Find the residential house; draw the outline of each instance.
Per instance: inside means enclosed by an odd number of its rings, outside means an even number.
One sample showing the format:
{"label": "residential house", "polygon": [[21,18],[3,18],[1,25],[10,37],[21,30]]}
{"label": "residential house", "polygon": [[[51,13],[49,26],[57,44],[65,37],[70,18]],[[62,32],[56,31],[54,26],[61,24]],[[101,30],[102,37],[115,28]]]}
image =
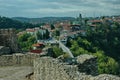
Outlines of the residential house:
{"label": "residential house", "polygon": [[81,30],[82,29],[80,25],[71,25],[71,30],[72,32]]}
{"label": "residential house", "polygon": [[59,41],[60,41],[64,44],[66,45],[68,37],[67,35],[62,35],[59,37]]}
{"label": "residential house", "polygon": [[36,53],[38,54],[42,53],[42,49],[46,46],[42,43],[37,43],[32,45],[33,49],[29,51],[32,53]]}
{"label": "residential house", "polygon": [[35,33],[35,29],[33,28],[29,28],[25,30],[27,31],[26,32],[29,34],[34,35]]}
{"label": "residential house", "polygon": [[49,31],[51,30],[51,28],[50,24],[46,24],[42,26],[41,27],[41,28],[46,29]]}
{"label": "residential house", "polygon": [[42,49],[44,46],[44,44],[42,43],[37,43],[32,45],[33,49],[34,50],[38,49]]}
{"label": "residential house", "polygon": [[98,25],[102,23],[102,20],[91,20],[87,21],[87,24],[92,27],[96,27]]}

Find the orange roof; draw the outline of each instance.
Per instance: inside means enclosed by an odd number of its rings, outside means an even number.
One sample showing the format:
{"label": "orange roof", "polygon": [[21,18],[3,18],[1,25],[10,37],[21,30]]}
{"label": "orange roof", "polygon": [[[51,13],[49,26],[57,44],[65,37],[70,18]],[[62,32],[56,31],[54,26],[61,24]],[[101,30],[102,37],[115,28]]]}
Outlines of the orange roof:
{"label": "orange roof", "polygon": [[90,20],[90,22],[101,22],[101,20]]}
{"label": "orange roof", "polygon": [[34,32],[36,30],[32,29],[26,29],[26,31],[30,32]]}
{"label": "orange roof", "polygon": [[39,47],[43,45],[43,43],[35,43],[37,44],[33,44],[32,46],[37,47]]}

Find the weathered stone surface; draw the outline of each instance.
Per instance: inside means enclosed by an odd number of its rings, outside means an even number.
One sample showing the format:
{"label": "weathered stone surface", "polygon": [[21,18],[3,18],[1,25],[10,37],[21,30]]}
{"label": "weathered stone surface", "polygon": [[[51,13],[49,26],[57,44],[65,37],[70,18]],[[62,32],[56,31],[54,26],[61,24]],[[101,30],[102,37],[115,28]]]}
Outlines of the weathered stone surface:
{"label": "weathered stone surface", "polygon": [[11,52],[10,48],[9,47],[1,46],[0,47],[0,55],[6,54],[10,54]]}
{"label": "weathered stone surface", "polygon": [[92,78],[95,80],[120,80],[120,77],[119,77],[112,75],[104,74],[102,74],[100,75]]}
{"label": "weathered stone surface", "polygon": [[[81,68],[76,65],[68,65],[65,63],[60,62],[58,59],[54,59],[49,57],[42,57],[37,59],[34,61],[34,80],[120,80],[120,77],[115,76],[106,74],[98,75],[99,76],[88,75],[85,73],[79,71],[79,68]],[[85,61],[84,59],[82,63],[82,64],[86,63],[86,60],[86,59],[88,60],[94,59],[96,57],[90,56],[88,59],[88,56],[86,57],[86,55],[82,55],[83,58],[86,58]],[[92,64],[93,60],[92,63],[90,60],[90,64],[87,65],[89,65]],[[88,67],[82,67],[82,69],[86,68]]]}
{"label": "weathered stone surface", "polygon": [[9,55],[4,55],[0,56],[0,66],[12,66],[16,65],[23,66],[30,65],[28,66],[33,66],[33,60],[36,58],[38,58],[42,55],[36,54],[27,54],[15,53],[17,54]]}
{"label": "weathered stone surface", "polygon": [[[20,54],[8,55],[4,55],[0,56],[0,66],[17,66],[15,65],[20,66],[33,66],[33,71],[34,75],[33,76],[34,80],[120,80],[120,77],[118,77],[113,75],[103,74],[96,76],[86,74],[86,72],[82,72],[81,73],[80,68],[86,70],[84,69],[88,67],[85,67],[88,65],[94,64],[95,63],[94,60],[92,62],[91,59],[94,59],[94,57],[90,57],[89,59],[87,55],[87,58],[86,57],[86,55],[84,56],[83,54],[82,57],[85,58],[86,58],[81,64],[86,65],[86,66],[84,67],[80,67],[78,66],[79,64],[77,65],[69,65],[66,63],[64,63],[57,59],[54,59],[50,57],[40,57],[40,55],[36,54],[22,54],[18,53]],[[12,79],[12,78],[14,75],[13,73],[13,75],[5,78],[2,80],[6,79],[4,80],[21,80],[16,78]],[[26,76],[21,73],[26,73],[26,72],[22,67],[20,71],[21,72],[16,73],[15,76],[17,73],[17,75],[22,74],[23,75],[22,76]],[[90,66],[90,69],[92,69],[91,67],[93,66]],[[8,73],[10,73],[9,71],[8,69]],[[5,76],[7,74],[6,72]],[[33,63],[34,60],[34,65]],[[87,62],[85,61],[87,60]],[[0,71],[1,73],[1,69]],[[90,59],[90,62],[89,61]],[[93,70],[94,72],[94,69]]]}
{"label": "weathered stone surface", "polygon": [[77,62],[81,64],[85,62],[87,60],[89,60],[95,58],[94,56],[86,54],[84,54],[77,57]]}
{"label": "weathered stone surface", "polygon": [[10,48],[12,52],[20,52],[20,48],[18,47],[17,38],[15,31],[16,30],[11,28],[9,29],[0,29],[0,46],[5,46]]}
{"label": "weathered stone surface", "polygon": [[85,72],[86,74],[97,75],[98,73],[97,62],[97,58],[91,55],[85,54],[83,55],[81,55],[77,57],[78,68],[80,72]]}
{"label": "weathered stone surface", "polygon": [[62,63],[59,64],[59,61],[51,58],[49,57],[43,57],[45,58],[40,58],[35,60],[34,63],[34,76],[35,74],[34,80],[72,80],[68,77],[70,76],[66,73],[64,66],[64,64]]}

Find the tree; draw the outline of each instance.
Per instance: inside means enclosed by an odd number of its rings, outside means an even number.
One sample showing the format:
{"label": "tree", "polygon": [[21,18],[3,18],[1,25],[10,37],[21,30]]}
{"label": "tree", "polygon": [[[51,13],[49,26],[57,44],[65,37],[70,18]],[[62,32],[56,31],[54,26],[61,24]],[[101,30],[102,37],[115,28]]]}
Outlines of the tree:
{"label": "tree", "polygon": [[60,31],[59,30],[55,30],[57,31],[55,32],[56,36],[60,36]]}
{"label": "tree", "polygon": [[23,40],[23,42],[28,40],[28,38],[32,35],[25,33],[24,34],[19,36],[18,39],[18,41],[22,42]]}
{"label": "tree", "polygon": [[18,38],[18,42],[21,47],[23,51],[27,51],[31,48],[32,44],[34,44],[36,41],[35,37],[29,34],[25,33],[25,34],[19,36]]}
{"label": "tree", "polygon": [[45,32],[42,33],[38,31],[37,34],[38,39],[42,40],[43,39],[47,39],[51,36],[49,36],[49,32],[46,28]]}
{"label": "tree", "polygon": [[104,51],[106,55],[112,57],[117,60],[119,60],[120,53],[119,55],[120,51],[120,48],[119,50],[120,44],[120,25],[116,23],[111,24],[111,25],[105,22],[104,24],[97,25],[97,26],[93,31],[90,27],[88,28],[87,29],[87,33],[86,31],[87,35],[87,37],[86,35],[87,40],[91,42],[93,46],[95,46]]}
{"label": "tree", "polygon": [[31,36],[29,37],[27,42],[31,45],[34,43],[36,43],[36,39],[35,36]]}
{"label": "tree", "polygon": [[98,26],[93,29],[90,27],[87,28],[86,36],[82,36],[78,35],[80,36],[76,38],[71,42],[71,46],[70,48],[72,52],[75,55],[73,56],[77,56],[81,54],[89,54],[96,55],[98,58],[97,63],[98,61],[98,70],[100,74],[103,73],[111,74],[115,74],[119,75],[120,74],[119,70],[120,71],[119,67],[120,67],[119,61],[120,51],[120,26],[119,26],[115,24],[111,25],[107,24],[103,24],[99,25],[96,25]]}
{"label": "tree", "polygon": [[50,34],[48,30],[46,28],[46,31],[45,36],[47,40],[50,36]]}
{"label": "tree", "polygon": [[55,55],[55,57],[57,57],[63,54],[62,48],[61,50],[59,47],[55,46],[53,48],[53,51]]}
{"label": "tree", "polygon": [[72,41],[73,44],[70,49],[72,52],[74,56],[79,56],[81,54],[88,54],[89,52],[82,47],[80,47],[78,43],[76,42],[78,41]]}
{"label": "tree", "polygon": [[40,40],[44,39],[43,38],[43,34],[42,36],[41,32],[38,31],[36,34],[37,34],[37,38]]}
{"label": "tree", "polygon": [[67,40],[66,46],[70,48],[72,44],[71,42],[72,40],[69,36]]}
{"label": "tree", "polygon": [[55,27],[52,23],[51,26],[50,24],[51,30],[55,29]]}
{"label": "tree", "polygon": [[103,51],[97,51],[94,55],[98,57],[98,72],[101,74],[105,73],[110,74],[118,74],[119,72],[119,66],[118,62],[116,62],[113,58],[106,56],[105,56]]}

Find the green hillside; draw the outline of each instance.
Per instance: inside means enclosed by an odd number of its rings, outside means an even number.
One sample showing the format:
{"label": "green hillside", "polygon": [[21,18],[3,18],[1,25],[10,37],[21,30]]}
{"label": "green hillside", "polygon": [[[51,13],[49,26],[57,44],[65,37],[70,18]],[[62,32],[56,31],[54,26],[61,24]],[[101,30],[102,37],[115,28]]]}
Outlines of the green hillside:
{"label": "green hillside", "polygon": [[23,23],[16,20],[12,20],[12,19],[5,17],[1,17],[0,15],[0,28],[18,28],[16,29],[22,28],[35,27],[35,25],[28,23]]}

